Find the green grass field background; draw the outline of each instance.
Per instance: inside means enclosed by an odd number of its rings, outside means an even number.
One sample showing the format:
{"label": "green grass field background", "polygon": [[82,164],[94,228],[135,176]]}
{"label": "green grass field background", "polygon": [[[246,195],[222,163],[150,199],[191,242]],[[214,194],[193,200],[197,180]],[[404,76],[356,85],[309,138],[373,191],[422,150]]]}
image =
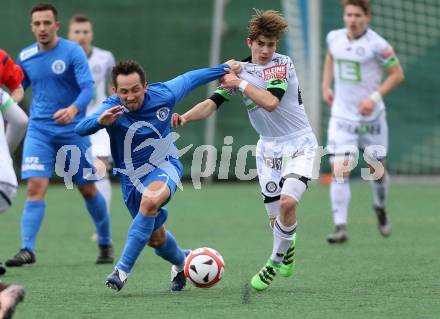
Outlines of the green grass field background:
{"label": "green grass field background", "polygon": [[[213,184],[196,191],[187,183],[168,206],[170,212],[167,226],[175,235],[182,247],[194,248],[208,246],[217,249],[224,257],[226,265],[224,279],[212,289],[200,289],[190,286],[179,294],[168,291],[170,266],[147,248],[139,259],[124,289],[118,293],[105,287],[104,281],[112,265],[94,265],[97,252],[96,244],[90,240],[93,227],[78,191],[66,190],[61,186],[51,186],[48,193],[46,214],[37,244],[37,261],[35,265],[9,269],[2,281],[23,284],[27,290],[25,302],[18,307],[15,318],[268,318],[440,318],[440,185],[430,184],[393,184],[390,193],[389,208],[393,224],[393,235],[388,239],[381,238],[377,230],[376,220],[371,208],[371,192],[367,183],[353,183],[349,222],[350,242],[341,246],[330,246],[324,241],[332,226],[327,186],[313,185],[303,198],[299,210],[299,222],[297,246],[297,271],[292,278],[277,278],[268,290],[258,293],[250,289],[248,283],[252,275],[264,264],[271,251],[272,236],[257,184]],[[13,207],[0,217],[0,260],[5,260],[16,253],[20,244],[20,216],[26,190],[22,186]],[[114,185],[114,196],[112,206],[112,226],[116,255],[120,256],[131,219],[123,204],[118,186]]]}

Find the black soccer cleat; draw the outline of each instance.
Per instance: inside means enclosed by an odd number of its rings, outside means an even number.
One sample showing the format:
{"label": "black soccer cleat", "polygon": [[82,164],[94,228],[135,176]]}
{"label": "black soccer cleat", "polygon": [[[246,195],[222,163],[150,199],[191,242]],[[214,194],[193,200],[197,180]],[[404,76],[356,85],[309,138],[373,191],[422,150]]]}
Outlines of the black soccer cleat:
{"label": "black soccer cleat", "polygon": [[5,263],[7,267],[20,267],[25,264],[32,264],[36,262],[36,258],[34,252],[26,248],[22,248],[13,258],[6,261]]}
{"label": "black soccer cleat", "polygon": [[0,275],[2,275],[6,273],[6,269],[0,261]]}
{"label": "black soccer cleat", "polygon": [[348,234],[346,227],[347,226],[342,224],[340,225],[336,225],[334,232],[328,235],[327,239],[328,243],[333,244],[341,244],[345,242],[349,239]]}
{"label": "black soccer cleat", "polygon": [[120,291],[124,286],[127,280],[128,276],[128,274],[123,271],[119,269],[115,268],[113,272],[109,275],[108,276],[105,283],[107,287],[113,289],[117,291]]}
{"label": "black soccer cleat", "polygon": [[184,270],[180,271],[177,270],[177,266],[173,265],[171,269],[171,282],[170,287],[171,291],[181,291],[186,285],[186,277],[184,273]]}
{"label": "black soccer cleat", "polygon": [[99,245],[99,254],[96,260],[96,264],[112,264],[114,261],[114,252],[113,247],[111,244],[108,244],[104,245]]}
{"label": "black soccer cleat", "polygon": [[387,214],[385,208],[376,206],[372,206],[376,214],[378,221],[378,227],[379,231],[383,237],[387,237],[391,235],[391,231],[392,227]]}
{"label": "black soccer cleat", "polygon": [[[180,291],[184,289],[186,285],[186,277],[184,273],[184,270],[178,271],[178,267],[174,264],[171,268],[171,277],[170,290],[173,291]],[[191,253],[191,250],[187,249],[184,250],[185,256],[185,261],[187,256]]]}

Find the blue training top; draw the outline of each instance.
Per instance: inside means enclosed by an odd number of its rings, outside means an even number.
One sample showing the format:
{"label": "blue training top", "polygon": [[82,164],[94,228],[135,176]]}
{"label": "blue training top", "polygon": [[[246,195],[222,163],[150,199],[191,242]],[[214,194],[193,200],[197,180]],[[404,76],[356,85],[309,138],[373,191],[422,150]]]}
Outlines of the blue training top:
{"label": "blue training top", "polygon": [[[74,42],[58,37],[58,41],[55,47],[47,51],[41,51],[37,42],[21,51],[18,57],[17,62],[24,71],[25,77],[22,84],[25,89],[30,85],[32,89],[32,102],[30,108],[30,120],[37,120],[42,121],[44,125],[51,125],[53,130],[63,132],[72,131],[74,127],[85,115],[86,107],[93,97],[93,79],[88,64],[86,56],[82,48]],[[74,104],[80,111],[70,124],[66,125],[60,125],[55,122],[52,117],[57,110],[70,106]]]}
{"label": "blue training top", "polygon": [[[206,68],[188,72],[164,83],[155,83],[148,86],[144,96],[144,102],[140,109],[134,112],[125,109],[123,114],[110,126],[105,127],[98,123],[98,119],[104,111],[118,105],[123,105],[122,101],[115,95],[109,97],[95,113],[84,119],[76,126],[75,131],[81,135],[90,135],[103,128],[107,130],[110,137],[111,151],[115,166],[121,174],[121,186],[123,190],[125,186],[131,187],[133,180],[145,176],[155,168],[160,167],[164,161],[168,161],[169,157],[177,158],[177,151],[172,138],[170,124],[175,104],[197,87],[225,75],[224,68],[230,68],[226,63],[210,68]],[[165,169],[168,175],[172,173]]]}

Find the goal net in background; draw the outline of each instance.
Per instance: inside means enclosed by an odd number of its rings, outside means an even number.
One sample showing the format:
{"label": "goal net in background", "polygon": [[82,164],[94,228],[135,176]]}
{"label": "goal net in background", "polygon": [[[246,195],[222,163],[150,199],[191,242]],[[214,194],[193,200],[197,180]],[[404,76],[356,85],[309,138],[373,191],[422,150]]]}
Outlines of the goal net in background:
{"label": "goal net in background", "polygon": [[[389,171],[394,174],[404,174],[425,175],[440,174],[440,61],[440,0],[372,0],[373,17],[371,27],[385,38],[395,48],[405,72],[405,81],[385,99],[390,130],[390,151],[388,161]],[[325,37],[330,30],[343,27],[341,0],[310,0],[283,0],[284,13],[289,22],[291,33],[288,37],[288,52],[294,59],[300,79],[306,84],[304,95],[307,111],[312,118],[319,118],[319,127],[315,127],[319,134],[321,144],[325,144],[328,119],[330,111],[328,106],[321,102],[320,93],[322,61],[326,52]],[[315,36],[319,36],[319,61],[314,61],[317,52],[312,52],[311,47]],[[320,68],[318,80],[312,73],[317,64]],[[316,16],[313,10],[318,10],[319,18],[317,25],[313,26]],[[319,103],[312,103],[318,94]],[[315,27],[315,33],[310,31]]]}

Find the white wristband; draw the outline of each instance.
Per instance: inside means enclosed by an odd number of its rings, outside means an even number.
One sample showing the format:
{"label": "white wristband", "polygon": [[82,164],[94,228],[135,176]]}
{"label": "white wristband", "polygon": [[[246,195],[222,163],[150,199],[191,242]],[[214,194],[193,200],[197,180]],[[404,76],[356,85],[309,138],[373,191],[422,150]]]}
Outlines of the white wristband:
{"label": "white wristband", "polygon": [[242,80],[239,85],[239,90],[243,93],[244,93],[245,89],[249,83],[247,81],[243,80]]}
{"label": "white wristband", "polygon": [[378,91],[374,91],[369,97],[372,101],[373,100],[376,104],[382,100],[382,96]]}

